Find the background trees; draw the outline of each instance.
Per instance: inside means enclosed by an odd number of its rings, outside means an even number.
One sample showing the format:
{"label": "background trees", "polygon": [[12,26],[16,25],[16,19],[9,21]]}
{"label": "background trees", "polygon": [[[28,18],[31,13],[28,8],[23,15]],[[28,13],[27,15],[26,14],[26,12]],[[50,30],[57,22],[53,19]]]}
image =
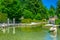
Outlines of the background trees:
{"label": "background trees", "polygon": [[56,14],[58,17],[59,19],[60,17],[60,0],[58,0],[57,5]]}
{"label": "background trees", "polygon": [[3,13],[1,13],[0,11],[0,22],[2,23],[3,22],[7,22],[7,17],[8,19],[7,14]]}
{"label": "background trees", "polygon": [[17,21],[19,21],[19,19],[22,15],[21,12],[22,14],[22,9],[20,5],[21,4],[19,0],[4,0],[2,1],[1,2],[1,7],[2,5],[1,11],[2,13],[6,13],[8,16],[9,19],[10,17],[11,21],[14,17],[16,20]]}
{"label": "background trees", "polygon": [[[0,0],[0,12],[4,15],[6,14],[9,19],[10,17],[11,21],[13,18],[17,19],[15,20],[20,22],[21,19],[19,19],[23,16],[25,19],[29,19],[28,18],[33,20],[34,18],[36,20],[47,19],[51,16],[54,16],[55,14],[55,10],[58,16],[59,18],[60,16],[59,12],[60,14],[60,4],[59,6],[60,2],[58,2],[57,10],[56,11],[55,9],[52,5],[51,8],[49,10],[43,5],[42,0]],[[5,17],[6,17],[7,16],[5,16]]]}
{"label": "background trees", "polygon": [[54,7],[51,5],[49,12],[49,18],[50,16],[54,17],[55,16],[55,12],[56,12]]}

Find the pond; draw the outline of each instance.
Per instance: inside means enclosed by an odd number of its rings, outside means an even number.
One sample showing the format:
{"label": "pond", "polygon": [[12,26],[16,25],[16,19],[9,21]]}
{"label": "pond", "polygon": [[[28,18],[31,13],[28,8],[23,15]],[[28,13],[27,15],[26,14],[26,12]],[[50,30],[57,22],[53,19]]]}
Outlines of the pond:
{"label": "pond", "polygon": [[58,34],[56,38],[50,36],[52,35],[49,33],[47,33],[49,32],[45,30],[35,31],[36,32],[32,31],[30,32],[26,31],[22,31],[19,29],[20,30],[16,30],[16,34],[13,34],[11,29],[10,33],[7,33],[3,34],[0,30],[0,40],[54,40],[52,39],[56,40],[60,40],[60,32],[58,30]]}
{"label": "pond", "polygon": [[[60,38],[59,34],[60,35],[59,30],[57,34],[58,34],[55,38],[53,35],[52,35],[46,30],[42,30],[41,32],[41,30],[37,32],[21,32],[20,35],[21,40],[60,40],[59,36]],[[53,36],[53,37],[52,38],[52,36]]]}
{"label": "pond", "polygon": [[21,36],[22,37],[21,40],[57,40],[59,38],[55,37],[52,37],[51,34],[50,34],[47,32],[25,32],[27,33],[22,33]]}

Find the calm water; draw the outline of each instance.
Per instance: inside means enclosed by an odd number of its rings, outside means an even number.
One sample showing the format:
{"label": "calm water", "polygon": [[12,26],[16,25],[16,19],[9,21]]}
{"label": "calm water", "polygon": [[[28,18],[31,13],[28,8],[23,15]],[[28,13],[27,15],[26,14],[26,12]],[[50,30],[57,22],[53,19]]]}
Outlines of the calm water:
{"label": "calm water", "polygon": [[[25,32],[21,33],[20,37],[21,35],[21,40],[58,40],[58,38],[56,37],[51,37],[51,34],[50,34],[46,32]],[[59,40],[60,40],[60,39],[59,38]]]}
{"label": "calm water", "polygon": [[[26,32],[18,30],[16,30],[16,34],[12,34],[12,32],[8,33],[10,34],[6,33],[7,34],[2,34],[2,31],[0,34],[0,40],[54,40],[52,39],[56,40],[60,40],[60,33],[57,34],[59,35],[55,38],[54,38],[49,35],[52,35],[47,32],[49,31],[45,31],[44,29],[44,31],[34,32]],[[58,32],[59,32],[59,31],[58,30]]]}
{"label": "calm water", "polygon": [[22,32],[21,35],[21,40],[60,40],[59,36],[60,38],[59,34],[60,35],[59,33],[56,37],[51,37],[54,35],[52,35],[46,31],[43,31],[39,32]]}

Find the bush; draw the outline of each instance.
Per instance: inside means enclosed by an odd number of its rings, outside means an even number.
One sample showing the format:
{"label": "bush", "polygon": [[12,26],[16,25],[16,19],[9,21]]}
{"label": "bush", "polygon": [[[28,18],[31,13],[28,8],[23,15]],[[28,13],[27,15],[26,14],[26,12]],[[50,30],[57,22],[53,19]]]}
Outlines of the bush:
{"label": "bush", "polygon": [[7,14],[3,13],[0,12],[0,22],[6,22],[7,20]]}
{"label": "bush", "polygon": [[31,23],[32,19],[24,19],[20,21],[23,23]]}
{"label": "bush", "polygon": [[55,22],[57,25],[60,24],[60,19],[57,19]]}

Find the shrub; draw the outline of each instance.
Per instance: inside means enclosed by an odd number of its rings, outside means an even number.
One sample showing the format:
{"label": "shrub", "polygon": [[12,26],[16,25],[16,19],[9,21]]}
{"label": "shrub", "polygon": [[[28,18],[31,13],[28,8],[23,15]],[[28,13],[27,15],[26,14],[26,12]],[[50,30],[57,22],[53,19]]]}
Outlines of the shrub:
{"label": "shrub", "polygon": [[31,23],[32,19],[24,19],[20,21],[23,23]]}

